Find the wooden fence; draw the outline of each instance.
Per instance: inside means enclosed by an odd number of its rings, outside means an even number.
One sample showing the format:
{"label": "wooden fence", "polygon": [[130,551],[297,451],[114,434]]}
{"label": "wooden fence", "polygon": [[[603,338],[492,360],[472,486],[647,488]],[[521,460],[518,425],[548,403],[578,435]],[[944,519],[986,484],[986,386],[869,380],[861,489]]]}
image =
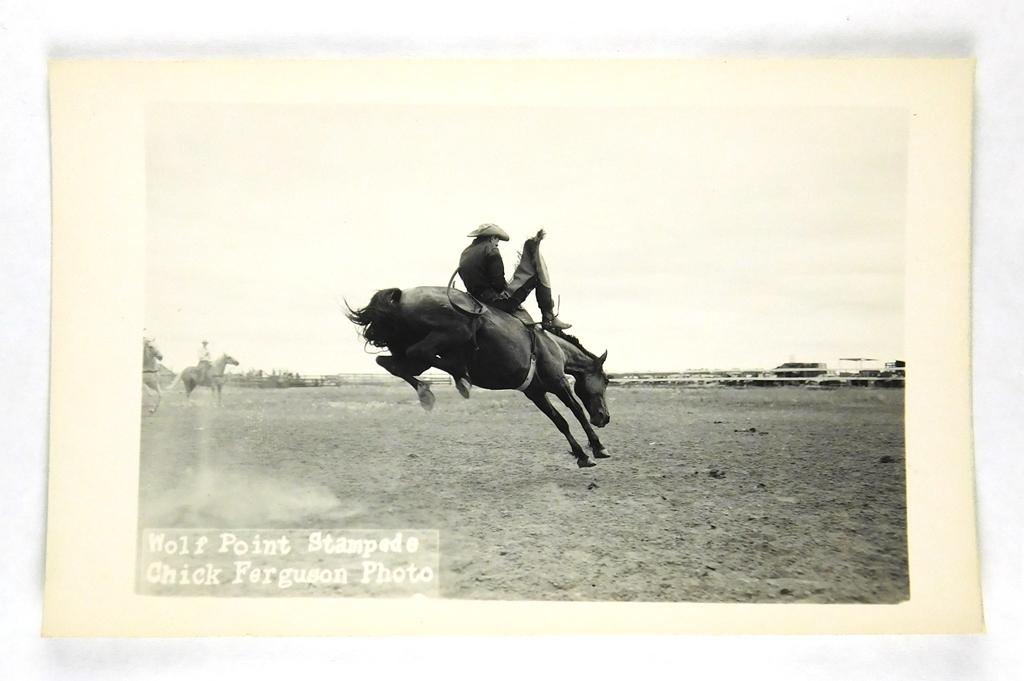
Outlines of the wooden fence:
{"label": "wooden fence", "polygon": [[[905,368],[894,371],[867,370],[860,372],[823,372],[814,376],[795,376],[785,371],[763,370],[618,373],[608,375],[611,385],[630,386],[640,385],[659,386],[771,386],[800,385],[823,388],[834,388],[846,386],[865,387],[905,387]],[[349,385],[387,385],[400,380],[390,374],[376,373],[346,373],[326,375],[295,375],[249,376],[241,374],[228,374],[227,380],[230,385],[259,388],[334,387]],[[446,385],[452,383],[448,374],[429,372],[418,378],[431,385]]]}
{"label": "wooden fence", "polygon": [[823,388],[835,388],[847,386],[864,387],[885,387],[902,388],[905,384],[905,372],[824,373],[816,376],[796,376],[766,372],[748,371],[750,372],[694,372],[614,374],[609,376],[610,383],[614,385],[663,385],[712,386],[716,385],[731,386],[759,386],[763,387],[795,385]]}
{"label": "wooden fence", "polygon": [[[244,387],[266,388],[319,387],[336,387],[344,385],[374,385],[391,383],[400,380],[389,374],[353,373],[325,375],[299,375],[295,374],[254,376],[228,373],[227,378],[227,384]],[[432,373],[420,376],[420,380],[432,385],[452,383],[448,374]]]}

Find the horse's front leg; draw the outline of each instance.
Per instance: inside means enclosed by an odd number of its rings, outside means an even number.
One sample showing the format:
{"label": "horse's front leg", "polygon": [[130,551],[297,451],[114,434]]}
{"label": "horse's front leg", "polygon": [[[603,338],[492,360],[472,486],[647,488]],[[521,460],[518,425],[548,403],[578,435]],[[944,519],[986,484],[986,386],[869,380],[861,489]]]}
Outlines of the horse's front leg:
{"label": "horse's front leg", "polygon": [[596,432],[591,425],[585,411],[572,394],[571,388],[567,382],[563,382],[554,394],[570,409],[577,418],[584,429],[587,436],[590,448],[594,455],[594,458],[610,458],[610,454],[601,442]]}
{"label": "horse's front leg", "polygon": [[596,464],[588,458],[585,451],[573,437],[567,422],[550,403],[544,391],[540,389],[530,389],[525,394],[554,424],[567,440],[579,467],[590,467]]}
{"label": "horse's front leg", "polygon": [[155,413],[160,403],[161,394],[159,387],[159,383],[155,380],[151,382],[148,377],[144,377],[142,383],[144,391],[143,392],[143,403],[144,405],[145,397],[151,394],[156,394],[156,403],[148,409],[147,413],[151,415]]}
{"label": "horse's front leg", "polygon": [[222,397],[221,399],[222,384],[219,382],[215,382],[215,388],[217,404],[218,407],[222,406]]}
{"label": "horse's front leg", "polygon": [[468,377],[467,363],[469,351],[467,345],[470,339],[456,332],[431,331],[426,337],[409,347],[406,352],[406,356],[413,362],[425,363],[450,374],[453,378],[458,391],[467,400],[470,396],[471,383]]}
{"label": "horse's front leg", "polygon": [[427,362],[414,362],[400,356],[392,355],[383,355],[376,358],[377,364],[384,368],[392,374],[402,379],[408,383],[416,390],[419,401],[424,410],[428,411],[432,410],[436,399],[428,384],[415,378],[430,367]]}

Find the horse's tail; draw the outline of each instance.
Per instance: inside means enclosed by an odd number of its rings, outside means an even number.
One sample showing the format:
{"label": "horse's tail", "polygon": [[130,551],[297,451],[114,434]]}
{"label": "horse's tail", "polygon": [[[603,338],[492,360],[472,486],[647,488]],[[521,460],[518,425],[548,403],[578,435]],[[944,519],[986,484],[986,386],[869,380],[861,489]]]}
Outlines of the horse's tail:
{"label": "horse's tail", "polygon": [[485,309],[479,301],[475,301],[478,309],[475,311],[463,308],[458,305],[452,295],[454,288],[454,282],[455,278],[458,273],[458,269],[456,269],[451,276],[446,289],[448,300],[453,309],[471,319],[475,319],[479,317],[484,313]]}
{"label": "horse's tail", "polygon": [[362,328],[362,336],[370,344],[383,349],[399,342],[406,335],[403,322],[399,308],[402,292],[397,288],[389,288],[377,291],[366,306],[360,309],[353,309],[345,302],[347,310],[346,317],[353,323]]}
{"label": "horse's tail", "polygon": [[170,385],[169,385],[167,389],[170,390],[174,388],[181,382],[182,378],[184,372],[182,371],[177,374]]}

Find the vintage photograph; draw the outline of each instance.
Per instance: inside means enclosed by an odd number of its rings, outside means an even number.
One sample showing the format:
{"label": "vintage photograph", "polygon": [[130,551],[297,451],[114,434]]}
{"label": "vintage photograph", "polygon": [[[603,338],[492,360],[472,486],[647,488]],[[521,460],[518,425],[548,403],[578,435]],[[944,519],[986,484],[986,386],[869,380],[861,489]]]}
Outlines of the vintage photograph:
{"label": "vintage photograph", "polygon": [[909,599],[904,391],[915,375],[904,348],[909,116],[904,108],[809,106],[766,101],[761,107],[598,105],[173,101],[145,107],[145,276],[136,594],[166,596],[402,596],[478,600],[747,603],[894,604]]}

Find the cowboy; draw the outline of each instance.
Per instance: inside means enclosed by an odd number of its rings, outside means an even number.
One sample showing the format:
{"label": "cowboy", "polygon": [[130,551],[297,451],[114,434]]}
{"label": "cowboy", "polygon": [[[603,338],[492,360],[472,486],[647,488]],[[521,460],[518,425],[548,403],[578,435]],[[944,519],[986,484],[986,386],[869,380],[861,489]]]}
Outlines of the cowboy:
{"label": "cowboy", "polygon": [[203,382],[208,378],[210,368],[212,367],[211,356],[208,346],[208,341],[203,338],[201,347],[198,353],[198,363],[197,367],[200,373],[200,381]]}
{"label": "cowboy", "polygon": [[572,325],[558,319],[553,310],[553,301],[549,278],[545,262],[539,251],[539,244],[546,234],[542,228],[535,237],[526,240],[520,260],[510,281],[506,282],[503,262],[498,246],[499,241],[509,241],[510,236],[496,224],[484,223],[469,234],[474,240],[461,254],[458,272],[469,293],[481,301],[509,313],[523,312],[521,306],[531,291],[536,291],[536,299],[542,313],[542,324],[545,329],[552,330],[568,329]]}

